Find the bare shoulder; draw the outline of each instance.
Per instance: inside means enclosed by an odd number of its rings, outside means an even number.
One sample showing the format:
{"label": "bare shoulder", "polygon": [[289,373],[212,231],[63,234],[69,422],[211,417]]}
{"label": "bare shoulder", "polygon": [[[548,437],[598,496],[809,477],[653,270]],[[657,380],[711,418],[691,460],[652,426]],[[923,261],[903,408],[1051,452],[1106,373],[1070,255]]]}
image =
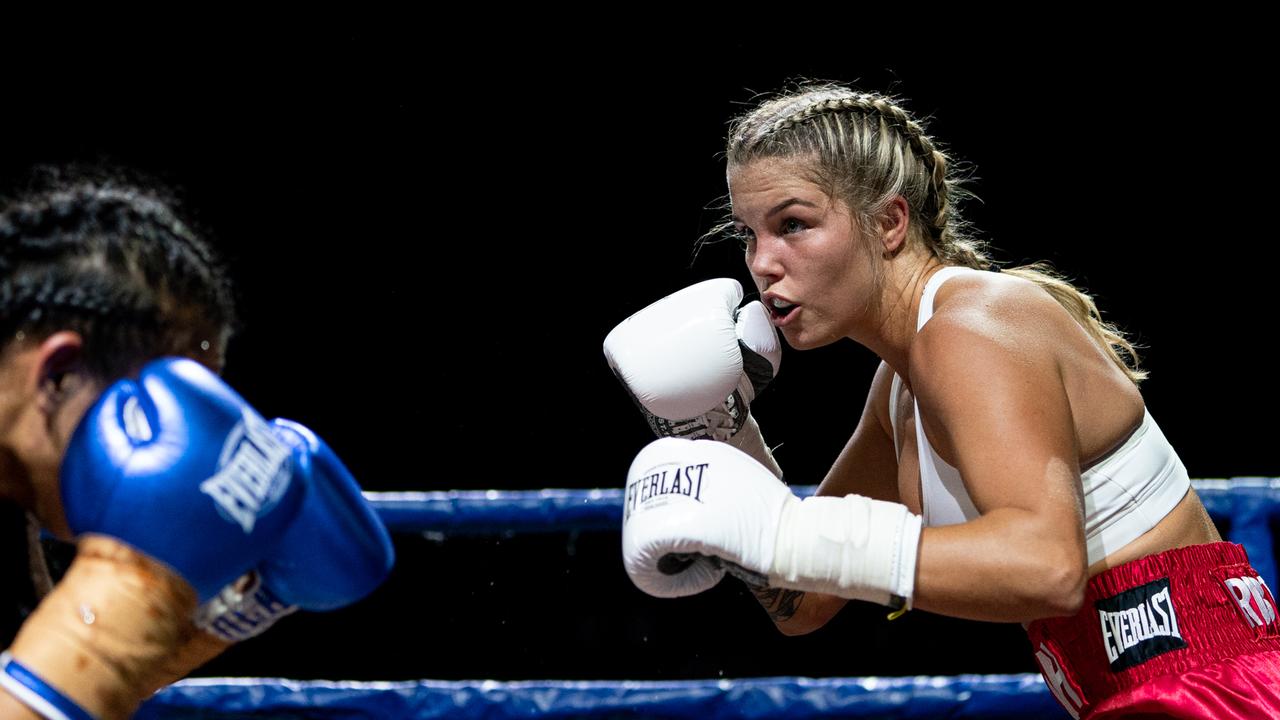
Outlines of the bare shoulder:
{"label": "bare shoulder", "polygon": [[964,330],[995,340],[1008,342],[1041,338],[1063,328],[1073,328],[1077,325],[1057,301],[1037,284],[1029,280],[1010,275],[984,272],[963,274],[949,280],[940,287],[934,301],[934,315],[921,331],[921,335],[939,335]]}
{"label": "bare shoulder", "polygon": [[1014,432],[1015,428],[1045,427],[1045,415],[1054,414],[1054,427],[1066,421],[1063,432],[1070,433],[1070,413],[1060,368],[1064,333],[1073,332],[1074,322],[1051,297],[1032,282],[1017,278],[974,273],[945,282],[936,299],[934,315],[917,334],[910,349],[909,372],[925,429],[936,450],[953,465],[961,455],[967,438],[977,442],[992,442],[992,437],[981,437],[971,430],[977,423],[988,429],[1005,427],[1005,437],[1025,437],[1025,432]]}
{"label": "bare shoulder", "polygon": [[912,341],[909,370],[913,386],[919,394],[919,384],[938,372],[971,371],[977,373],[1006,366],[1010,362],[1020,363],[1053,361],[1055,347],[1063,332],[1079,329],[1076,323],[1051,296],[1034,283],[1025,279],[991,273],[974,273],[951,279],[940,288],[934,303],[934,313]]}
{"label": "bare shoulder", "polygon": [[936,296],[933,315],[913,340],[910,353],[910,373],[913,390],[922,391],[917,386],[938,370],[964,371],[967,367],[975,372],[1002,367],[1012,370],[1032,365],[1057,367],[1066,355],[1092,345],[1081,327],[1049,293],[1030,280],[996,273],[971,273],[954,278],[943,284]]}

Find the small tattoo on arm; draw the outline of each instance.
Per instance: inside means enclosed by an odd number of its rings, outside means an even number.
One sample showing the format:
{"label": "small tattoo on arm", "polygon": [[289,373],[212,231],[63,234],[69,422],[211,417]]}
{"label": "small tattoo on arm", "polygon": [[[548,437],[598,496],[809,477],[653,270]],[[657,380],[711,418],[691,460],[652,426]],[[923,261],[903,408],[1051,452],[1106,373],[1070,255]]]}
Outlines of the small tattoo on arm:
{"label": "small tattoo on arm", "polygon": [[791,619],[797,611],[806,593],[802,591],[768,587],[760,587],[752,590],[772,620],[776,622],[784,622]]}

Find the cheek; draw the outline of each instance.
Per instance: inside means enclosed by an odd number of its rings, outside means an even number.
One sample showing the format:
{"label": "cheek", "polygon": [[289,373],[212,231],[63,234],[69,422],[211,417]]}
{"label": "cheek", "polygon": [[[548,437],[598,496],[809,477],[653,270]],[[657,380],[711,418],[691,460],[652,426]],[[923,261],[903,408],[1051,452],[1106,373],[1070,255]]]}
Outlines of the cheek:
{"label": "cheek", "polygon": [[106,388],[102,383],[91,382],[80,388],[68,398],[56,409],[52,425],[54,434],[53,442],[58,451],[60,463],[62,452],[69,443],[71,437],[86,413]]}
{"label": "cheek", "polygon": [[866,247],[850,242],[843,250],[838,258],[833,258],[832,262],[842,268],[843,273],[849,282],[864,287],[871,285],[879,268],[879,264]]}

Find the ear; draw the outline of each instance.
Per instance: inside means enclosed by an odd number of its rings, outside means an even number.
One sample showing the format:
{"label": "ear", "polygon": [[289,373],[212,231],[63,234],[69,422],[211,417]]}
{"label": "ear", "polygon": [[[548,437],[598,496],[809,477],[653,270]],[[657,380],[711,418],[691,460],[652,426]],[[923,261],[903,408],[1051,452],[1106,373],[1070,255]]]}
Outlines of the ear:
{"label": "ear", "polygon": [[82,336],[72,331],[61,331],[51,335],[40,343],[30,370],[29,383],[41,411],[48,416],[53,416],[66,400],[90,380],[85,360]]}
{"label": "ear", "polygon": [[900,195],[895,195],[879,217],[880,240],[886,257],[894,257],[904,246],[907,238],[910,217],[909,206],[905,198]]}

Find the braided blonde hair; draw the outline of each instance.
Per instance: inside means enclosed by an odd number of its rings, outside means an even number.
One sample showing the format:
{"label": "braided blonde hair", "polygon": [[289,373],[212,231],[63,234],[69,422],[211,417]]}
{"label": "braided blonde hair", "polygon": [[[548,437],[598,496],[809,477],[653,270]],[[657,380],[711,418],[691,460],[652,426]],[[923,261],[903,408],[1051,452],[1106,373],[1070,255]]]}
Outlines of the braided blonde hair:
{"label": "braided blonde hair", "polygon": [[[812,158],[813,182],[825,188],[830,197],[843,200],[861,229],[873,227],[896,195],[904,197],[909,207],[909,242],[922,242],[930,253],[945,264],[984,269],[996,267],[982,242],[971,235],[958,206],[969,194],[947,153],[893,98],[830,84],[809,84],[767,100],[731,123],[726,154],[730,168],[766,158]],[[1135,384],[1146,378],[1133,345],[1115,325],[1103,321],[1093,299],[1043,262],[1006,269],[1002,272],[1035,282],[1057,300]],[[712,230],[709,235],[732,230],[728,221]]]}

